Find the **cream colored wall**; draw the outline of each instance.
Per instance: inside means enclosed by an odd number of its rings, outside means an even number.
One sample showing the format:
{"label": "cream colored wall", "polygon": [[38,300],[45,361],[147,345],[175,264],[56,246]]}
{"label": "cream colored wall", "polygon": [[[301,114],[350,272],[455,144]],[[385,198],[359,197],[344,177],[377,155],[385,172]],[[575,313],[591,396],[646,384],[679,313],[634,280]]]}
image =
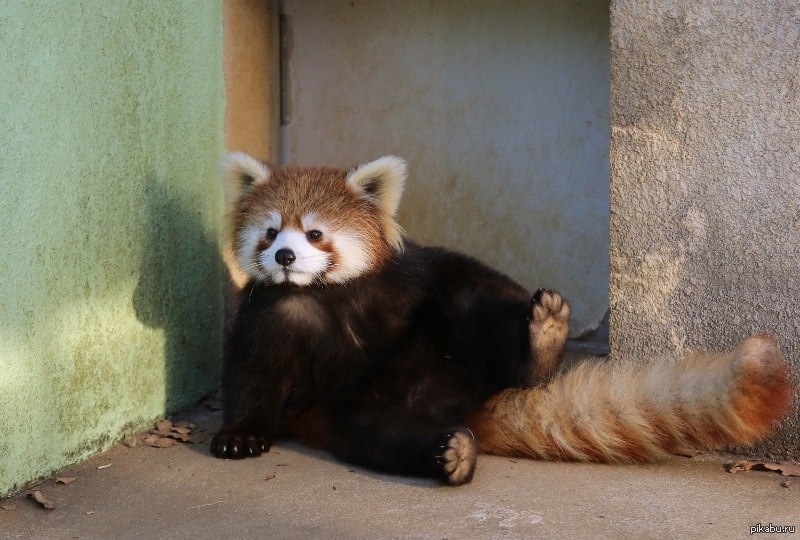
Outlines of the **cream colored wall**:
{"label": "cream colored wall", "polygon": [[280,88],[279,75],[279,32],[277,8],[277,0],[223,0],[224,58],[225,86],[226,90],[225,135],[226,147],[232,151],[243,151],[261,160],[274,161],[278,159],[279,137]]}
{"label": "cream colored wall", "polygon": [[[225,119],[225,143],[227,150],[244,152],[258,159],[275,163],[279,158],[280,134],[280,73],[278,0],[223,0],[224,69],[226,98]],[[226,288],[226,304],[228,312],[232,315],[234,291],[246,284],[247,278],[234,262],[230,244],[225,240],[223,251],[227,269],[230,279]]]}
{"label": "cream colored wall", "polygon": [[399,218],[413,238],[425,243],[444,245],[466,251],[510,274],[531,289],[544,285],[562,291],[573,303],[575,333],[597,325],[607,308],[608,268],[609,20],[608,1],[566,2],[559,0],[399,2],[386,0],[321,2],[286,0],[283,11],[289,16],[287,110],[289,122],[282,131],[282,159],[284,163],[348,166],[390,153],[405,157],[410,163],[410,178]]}

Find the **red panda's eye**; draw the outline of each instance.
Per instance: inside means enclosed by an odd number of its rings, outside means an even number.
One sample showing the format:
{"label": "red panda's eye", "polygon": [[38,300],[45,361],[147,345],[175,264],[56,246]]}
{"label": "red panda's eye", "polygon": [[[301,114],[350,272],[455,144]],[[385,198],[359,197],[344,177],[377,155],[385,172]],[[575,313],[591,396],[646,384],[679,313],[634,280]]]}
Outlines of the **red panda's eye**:
{"label": "red panda's eye", "polygon": [[278,231],[277,230],[273,228],[269,228],[267,231],[266,236],[269,240],[273,240],[277,237],[278,233]]}
{"label": "red panda's eye", "polygon": [[323,235],[321,231],[317,230],[312,230],[307,233],[307,238],[312,241],[317,241],[321,239]]}

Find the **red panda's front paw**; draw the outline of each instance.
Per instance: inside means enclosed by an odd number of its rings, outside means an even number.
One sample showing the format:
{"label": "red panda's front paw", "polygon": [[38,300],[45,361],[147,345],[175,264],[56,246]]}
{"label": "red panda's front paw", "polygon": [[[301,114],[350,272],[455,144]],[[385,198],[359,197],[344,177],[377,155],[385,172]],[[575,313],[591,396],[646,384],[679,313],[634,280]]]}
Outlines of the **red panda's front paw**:
{"label": "red panda's front paw", "polygon": [[232,428],[222,427],[212,440],[210,448],[214,456],[224,459],[241,459],[249,457],[256,457],[269,450],[271,445],[268,440],[261,436],[248,431]]}
{"label": "red panda's front paw", "polygon": [[444,483],[455,486],[465,484],[471,481],[474,473],[477,458],[478,448],[472,432],[467,429],[462,428],[443,433],[437,442],[434,458],[436,474]]}

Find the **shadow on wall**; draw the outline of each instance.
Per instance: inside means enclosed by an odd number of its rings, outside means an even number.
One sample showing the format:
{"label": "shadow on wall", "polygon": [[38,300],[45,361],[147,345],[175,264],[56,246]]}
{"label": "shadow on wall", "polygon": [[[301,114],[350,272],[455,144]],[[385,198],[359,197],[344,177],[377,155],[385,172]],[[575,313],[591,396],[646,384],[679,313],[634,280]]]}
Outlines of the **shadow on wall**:
{"label": "shadow on wall", "polygon": [[147,231],[140,271],[140,278],[133,295],[133,304],[138,320],[150,328],[163,328],[165,335],[165,412],[169,414],[194,403],[218,386],[221,367],[223,316],[222,302],[223,266],[217,240],[203,223],[201,211],[169,190],[165,179],[150,174],[145,180],[146,214]]}

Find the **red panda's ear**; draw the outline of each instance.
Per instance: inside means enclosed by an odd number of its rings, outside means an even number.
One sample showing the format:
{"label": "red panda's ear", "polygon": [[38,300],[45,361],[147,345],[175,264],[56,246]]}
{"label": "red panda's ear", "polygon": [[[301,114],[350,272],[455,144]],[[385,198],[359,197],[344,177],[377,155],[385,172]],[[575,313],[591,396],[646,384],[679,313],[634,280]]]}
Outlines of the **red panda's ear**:
{"label": "red panda's ear", "polygon": [[233,152],[226,155],[222,160],[221,165],[225,187],[225,193],[226,203],[231,204],[235,202],[244,194],[257,185],[268,181],[272,173],[268,165],[240,152]]}
{"label": "red panda's ear", "polygon": [[394,216],[398,209],[407,173],[406,161],[394,156],[385,156],[372,162],[359,166],[348,173],[347,180],[347,186],[359,195],[374,201],[390,216]]}

